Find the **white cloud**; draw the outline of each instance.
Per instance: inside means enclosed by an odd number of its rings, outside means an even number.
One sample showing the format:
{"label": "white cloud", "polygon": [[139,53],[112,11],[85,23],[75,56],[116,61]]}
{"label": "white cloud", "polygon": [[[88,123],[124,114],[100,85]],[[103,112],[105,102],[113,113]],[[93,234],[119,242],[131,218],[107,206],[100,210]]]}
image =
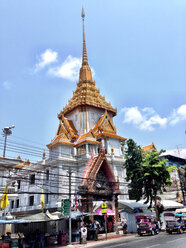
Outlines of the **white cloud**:
{"label": "white cloud", "polygon": [[2,84],[2,85],[6,90],[10,90],[12,85],[9,81],[4,81]]}
{"label": "white cloud", "polygon": [[[48,74],[49,74],[55,77],[58,77],[66,79],[73,81],[77,81],[79,77],[79,74],[80,68],[82,64],[82,58],[72,57],[74,56],[69,55],[60,66],[59,62],[58,65],[54,66],[51,66],[52,63],[58,62],[58,54],[57,52],[50,49],[46,49],[38,58],[38,63],[35,65],[34,72],[35,73],[44,68],[47,66],[49,67],[48,70]],[[95,72],[93,68],[91,68],[93,78],[95,76]]]}
{"label": "white cloud", "polygon": [[169,121],[172,126],[176,125],[177,123],[181,121],[186,120],[186,104],[182,105],[176,109],[175,108],[169,118]]}
{"label": "white cloud", "polygon": [[81,66],[81,58],[73,57],[70,55],[69,55],[66,60],[62,63],[63,64],[57,67],[51,68],[50,68],[48,72],[49,74],[54,76],[64,78],[69,80],[74,81],[78,80],[79,72],[79,70]]}
{"label": "white cloud", "polygon": [[153,108],[149,107],[146,107],[142,109],[143,113],[144,111],[145,113],[150,115],[155,113],[155,110]]}
{"label": "white cloud", "polygon": [[38,63],[35,65],[35,69],[34,71],[36,72],[41,69],[42,69],[48,65],[52,63],[57,62],[58,54],[57,52],[53,51],[50,49],[46,49],[45,52],[44,52],[40,55],[38,59]]}
{"label": "white cloud", "polygon": [[129,123],[133,124],[138,128],[142,130],[154,131],[152,130],[154,130],[156,126],[163,127],[165,127],[167,123],[167,118],[162,118],[157,114],[153,108],[146,107],[141,110],[139,110],[137,106],[136,107],[124,108],[123,107],[122,112],[124,112],[124,118],[123,122],[125,123]]}
{"label": "white cloud", "polygon": [[[71,81],[78,81],[80,68],[82,64],[82,58],[72,57],[74,56],[69,55],[66,59],[60,66],[54,67],[49,69],[48,72],[50,75],[62,78],[67,79]],[[93,68],[91,68],[93,78],[95,76],[95,72]]]}
{"label": "white cloud", "polygon": [[145,119],[147,117],[144,117],[144,121],[141,124],[140,122],[139,128],[142,130],[147,130],[152,131],[156,128],[154,127],[158,125],[161,127],[165,127],[167,123],[167,118],[161,118],[158,114],[154,114],[156,115],[150,117],[149,119]]}
{"label": "white cloud", "polygon": [[124,112],[124,123],[128,123],[139,124],[143,121],[143,117],[139,110],[138,111],[138,107],[132,107],[130,108],[124,108],[123,107],[122,112]]}

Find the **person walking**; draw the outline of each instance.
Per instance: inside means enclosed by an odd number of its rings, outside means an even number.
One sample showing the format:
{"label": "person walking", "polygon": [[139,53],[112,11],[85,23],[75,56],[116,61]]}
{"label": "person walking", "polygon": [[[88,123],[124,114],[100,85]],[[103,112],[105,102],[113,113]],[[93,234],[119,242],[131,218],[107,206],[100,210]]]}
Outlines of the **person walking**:
{"label": "person walking", "polygon": [[125,217],[123,217],[122,222],[123,234],[127,234],[127,221]]}
{"label": "person walking", "polygon": [[94,236],[94,240],[97,241],[98,239],[98,229],[99,227],[96,221],[97,220],[94,220],[93,225]]}

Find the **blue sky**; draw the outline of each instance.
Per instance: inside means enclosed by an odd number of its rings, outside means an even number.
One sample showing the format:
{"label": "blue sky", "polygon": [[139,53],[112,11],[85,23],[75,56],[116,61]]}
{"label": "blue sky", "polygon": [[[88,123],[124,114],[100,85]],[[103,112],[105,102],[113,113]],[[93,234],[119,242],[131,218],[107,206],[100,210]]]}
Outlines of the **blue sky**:
{"label": "blue sky", "polygon": [[[85,19],[86,39],[89,63],[93,69],[97,87],[105,97],[107,101],[111,101],[113,107],[117,107],[118,115],[113,119],[119,134],[127,138],[132,138],[140,145],[147,145],[153,142],[158,149],[173,149],[177,147],[182,148],[186,147],[186,85],[185,81],[186,75],[186,1],[176,0],[140,0],[119,0],[112,1],[106,0],[73,1],[53,0],[1,0],[0,7],[0,106],[0,128],[14,124],[15,128],[12,136],[8,138],[10,142],[25,143],[41,147],[48,143],[55,135],[58,125],[57,113],[59,113],[72,95],[72,91],[75,90],[82,52],[82,30],[81,9],[83,4],[86,15]],[[1,135],[0,140],[3,144],[3,139]],[[7,151],[7,155],[13,155]]]}

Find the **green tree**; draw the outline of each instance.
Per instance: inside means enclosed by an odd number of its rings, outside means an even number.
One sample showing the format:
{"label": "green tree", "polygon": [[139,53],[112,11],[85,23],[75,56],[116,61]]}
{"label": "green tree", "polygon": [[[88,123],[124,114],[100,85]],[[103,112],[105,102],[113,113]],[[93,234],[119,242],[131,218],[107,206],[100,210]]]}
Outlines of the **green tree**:
{"label": "green tree", "polygon": [[170,174],[170,167],[167,166],[166,163],[167,160],[162,160],[161,156],[160,158],[160,153],[154,150],[144,154],[143,161],[142,160],[143,176],[144,174],[143,181],[144,188],[143,192],[143,196],[146,200],[146,202],[150,202],[150,208],[152,205],[153,200],[155,204],[155,208],[157,217],[158,217],[157,204],[157,195],[158,193],[163,194],[161,193],[166,192],[166,186],[167,186],[171,185]]}
{"label": "green tree", "polygon": [[142,180],[143,176],[142,159],[142,154],[141,147],[136,144],[132,139],[128,139],[127,142],[127,149],[125,155],[125,163],[124,165],[126,169],[126,176],[127,174],[126,180],[130,183],[128,184],[129,190],[129,195],[130,199],[140,200],[142,196],[142,192],[143,187]]}
{"label": "green tree", "polygon": [[127,148],[125,156],[126,160],[124,166],[126,169],[127,176],[126,179],[129,183],[129,195],[130,199],[141,200],[139,199],[144,198],[146,203],[149,202],[151,208],[153,200],[155,203],[155,210],[158,217],[157,202],[157,195],[158,193],[162,194],[166,190],[166,186],[168,186],[171,184],[170,177],[170,172],[173,168],[166,166],[166,160],[162,160],[160,156],[160,152],[154,150],[149,152],[143,152],[140,146],[137,146],[135,142],[131,138],[127,142]]}

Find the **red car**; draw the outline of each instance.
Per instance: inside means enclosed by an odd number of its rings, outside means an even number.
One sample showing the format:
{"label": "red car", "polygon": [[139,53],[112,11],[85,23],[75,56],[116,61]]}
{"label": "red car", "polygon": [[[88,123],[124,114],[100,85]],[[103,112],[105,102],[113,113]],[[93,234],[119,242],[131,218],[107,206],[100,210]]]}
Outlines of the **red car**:
{"label": "red car", "polygon": [[136,216],[137,229],[137,233],[141,236],[145,234],[149,234],[151,235],[158,234],[159,232],[158,222],[157,222],[155,217],[151,215],[143,214]]}

